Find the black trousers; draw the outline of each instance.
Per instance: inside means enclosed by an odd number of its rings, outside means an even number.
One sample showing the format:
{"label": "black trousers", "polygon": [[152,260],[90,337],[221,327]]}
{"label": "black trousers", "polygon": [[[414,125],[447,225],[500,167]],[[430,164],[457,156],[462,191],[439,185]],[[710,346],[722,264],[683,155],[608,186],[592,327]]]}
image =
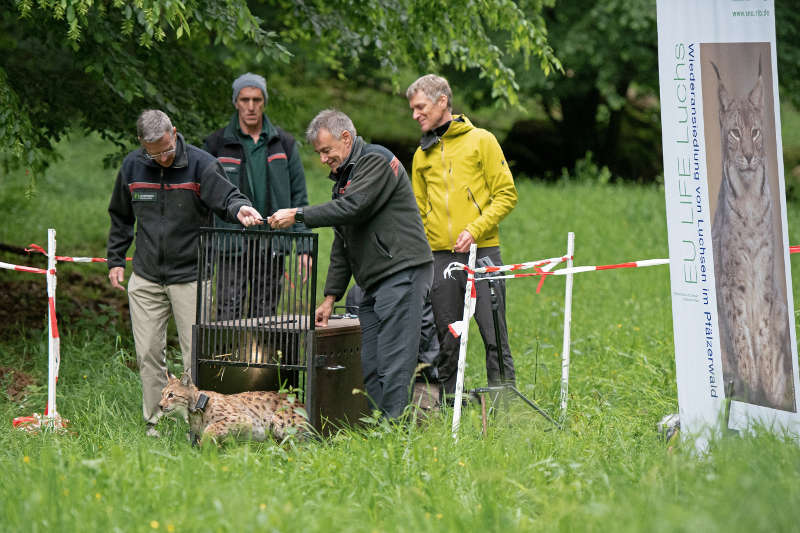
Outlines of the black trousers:
{"label": "black trousers", "polygon": [[367,395],[376,408],[389,418],[399,417],[410,400],[410,392],[418,357],[424,300],[430,289],[432,276],[432,265],[428,263],[423,265],[406,269],[389,276],[365,291],[358,313],[362,332],[362,369]]}
{"label": "black trousers", "polygon": [[[463,271],[455,271],[452,278],[444,279],[443,272],[452,261],[467,264],[469,255],[465,253],[458,253],[446,251],[434,251],[434,277],[431,293],[431,299],[440,345],[439,379],[444,385],[445,394],[453,394],[455,390],[460,339],[453,336],[448,329],[449,324],[462,320],[467,274]],[[498,350],[493,319],[490,289],[488,281],[478,281],[476,285],[477,295],[475,317],[485,348],[487,377],[489,385],[497,385],[501,381],[497,354]],[[498,309],[501,349],[503,355],[505,380],[512,383],[515,381],[515,369],[509,346],[505,314],[505,284],[502,279],[495,282],[499,305]],[[495,265],[502,265],[499,247],[487,247],[477,249],[477,258],[489,257]]]}

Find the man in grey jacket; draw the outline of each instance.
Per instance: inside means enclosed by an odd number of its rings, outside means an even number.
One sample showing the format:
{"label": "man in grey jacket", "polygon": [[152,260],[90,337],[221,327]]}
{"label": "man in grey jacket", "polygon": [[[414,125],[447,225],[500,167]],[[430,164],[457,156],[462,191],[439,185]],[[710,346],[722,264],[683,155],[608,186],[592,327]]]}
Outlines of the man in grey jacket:
{"label": "man in grey jacket", "polygon": [[325,299],[316,311],[316,325],[326,326],[335,302],[345,294],[351,275],[365,291],[358,313],[362,331],[362,367],[366,392],[376,407],[389,418],[399,417],[408,403],[418,354],[423,302],[432,282],[432,256],[407,174],[399,160],[385,147],[366,143],[358,136],[351,120],[342,112],[325,109],[313,119],[305,133],[323,163],[329,166],[334,183],[331,201],[319,205],[278,210],[268,220],[272,228],[286,228],[297,222],[304,222],[308,228],[333,226],[334,240],[324,293]]}

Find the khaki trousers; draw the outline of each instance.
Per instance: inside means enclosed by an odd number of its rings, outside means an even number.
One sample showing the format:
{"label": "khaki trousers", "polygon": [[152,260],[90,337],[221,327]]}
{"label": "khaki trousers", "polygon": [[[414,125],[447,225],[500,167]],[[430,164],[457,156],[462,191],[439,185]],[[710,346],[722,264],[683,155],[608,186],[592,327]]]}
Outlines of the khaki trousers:
{"label": "khaki trousers", "polygon": [[132,273],[127,288],[132,326],[138,363],[142,383],[143,415],[146,422],[155,423],[162,414],[158,405],[161,398],[161,392],[166,384],[166,353],[167,327],[170,314],[174,316],[179,338],[184,370],[191,372],[191,330],[196,317],[197,282],[165,285],[155,283]]}

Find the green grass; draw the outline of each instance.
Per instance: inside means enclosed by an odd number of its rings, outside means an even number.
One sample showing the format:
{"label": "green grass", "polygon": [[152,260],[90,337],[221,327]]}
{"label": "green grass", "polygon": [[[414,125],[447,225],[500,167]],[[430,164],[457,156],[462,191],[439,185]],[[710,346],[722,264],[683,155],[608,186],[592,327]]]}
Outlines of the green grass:
{"label": "green grass", "polygon": [[[544,419],[517,402],[490,420],[487,437],[481,436],[480,409],[466,408],[458,441],[451,439],[449,411],[418,426],[391,427],[379,424],[342,432],[329,440],[282,446],[252,443],[194,449],[187,444],[183,422],[161,422],[162,439],[152,440],[143,436],[138,375],[129,368],[134,358],[127,333],[118,338],[88,318],[62,330],[59,411],[71,421],[72,435],[31,435],[10,429],[12,417],[42,411],[46,400],[46,332],[38,331],[0,344],[0,364],[24,369],[39,379],[20,403],[2,396],[0,407],[0,531],[630,531],[796,531],[796,509],[800,501],[800,453],[791,439],[761,431],[752,436],[715,439],[707,456],[697,456],[687,445],[666,446],[656,435],[655,424],[664,414],[677,411],[669,279],[667,266],[584,273],[575,277],[572,328],[572,358],[569,407],[565,431],[551,431]],[[550,185],[519,181],[520,204],[501,226],[505,263],[557,256],[565,252],[567,231],[576,232],[576,265],[595,265],[668,256],[663,191],[658,187],[612,186],[566,183]],[[75,255],[102,253],[108,221],[105,210],[114,174],[84,155],[103,151],[97,141],[73,138],[63,162],[54,166],[40,185],[39,196],[28,204],[16,195],[25,177],[1,176],[0,205],[14,207],[14,217],[3,217],[0,241],[18,245],[42,241],[42,229],[51,226],[59,230],[59,253]],[[557,409],[562,331],[564,279],[547,278],[539,295],[533,278],[508,281],[508,322],[520,389],[551,412]],[[466,387],[480,386],[485,379],[479,334],[472,326]],[[305,153],[312,202],[324,201],[330,193],[324,170]],[[800,242],[800,208],[789,205],[790,243]],[[330,235],[321,231],[320,279],[326,271]],[[106,280],[103,265],[74,265],[89,271]]]}

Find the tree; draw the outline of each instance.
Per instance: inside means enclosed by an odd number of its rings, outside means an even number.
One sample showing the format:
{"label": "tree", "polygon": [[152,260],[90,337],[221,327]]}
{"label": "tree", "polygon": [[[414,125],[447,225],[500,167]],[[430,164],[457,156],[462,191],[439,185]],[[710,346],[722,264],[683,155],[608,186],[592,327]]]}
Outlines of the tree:
{"label": "tree", "polygon": [[[548,122],[529,120],[516,123],[504,145],[508,156],[533,175],[551,174],[558,177],[561,167],[570,168],[590,151],[594,162],[609,167],[616,175],[635,180],[652,180],[662,171],[656,15],[656,4],[651,0],[569,0],[541,12],[549,32],[548,40],[564,67],[564,74],[546,77],[536,70],[520,71],[520,93],[539,96]],[[775,0],[779,79],[783,96],[800,106],[800,47],[795,36],[800,25],[800,14],[791,0]]]}
{"label": "tree", "polygon": [[[609,0],[602,2],[577,0],[561,3],[543,13],[549,32],[549,40],[564,67],[564,75],[545,77],[532,70],[521,76],[521,92],[538,95],[549,123],[518,123],[509,138],[512,142],[517,137],[535,137],[538,147],[513,146],[511,152],[526,152],[534,172],[559,171],[562,166],[570,166],[589,152],[594,153],[594,160],[624,176],[653,178],[660,167],[660,125],[658,113],[658,84],[656,6],[652,0]],[[627,135],[624,147],[622,140]]]}
{"label": "tree", "polygon": [[[409,66],[425,70],[441,65],[475,69],[491,83],[493,95],[515,104],[518,85],[509,59],[518,58],[521,66],[534,60],[545,74],[560,67],[547,43],[545,23],[539,12],[554,0],[500,0],[451,4],[445,0],[391,0],[362,2],[357,0],[265,0],[260,2],[240,0],[147,0],[94,2],[90,0],[0,0],[0,142],[4,166],[40,172],[52,154],[53,142],[76,124],[125,146],[131,145],[134,119],[143,108],[153,107],[165,110],[180,122],[182,131],[200,135],[214,128],[220,115],[226,113],[233,70],[244,64],[285,63],[316,60],[341,73],[365,60],[379,63],[382,72],[397,84],[398,69]],[[312,57],[291,55],[288,47],[304,43],[314,43],[301,49]]]}
{"label": "tree", "polygon": [[792,102],[795,107],[800,109],[800,43],[797,38],[797,34],[800,29],[800,13],[795,2],[791,0],[775,0],[776,39],[779,81],[782,92],[782,97]]}

